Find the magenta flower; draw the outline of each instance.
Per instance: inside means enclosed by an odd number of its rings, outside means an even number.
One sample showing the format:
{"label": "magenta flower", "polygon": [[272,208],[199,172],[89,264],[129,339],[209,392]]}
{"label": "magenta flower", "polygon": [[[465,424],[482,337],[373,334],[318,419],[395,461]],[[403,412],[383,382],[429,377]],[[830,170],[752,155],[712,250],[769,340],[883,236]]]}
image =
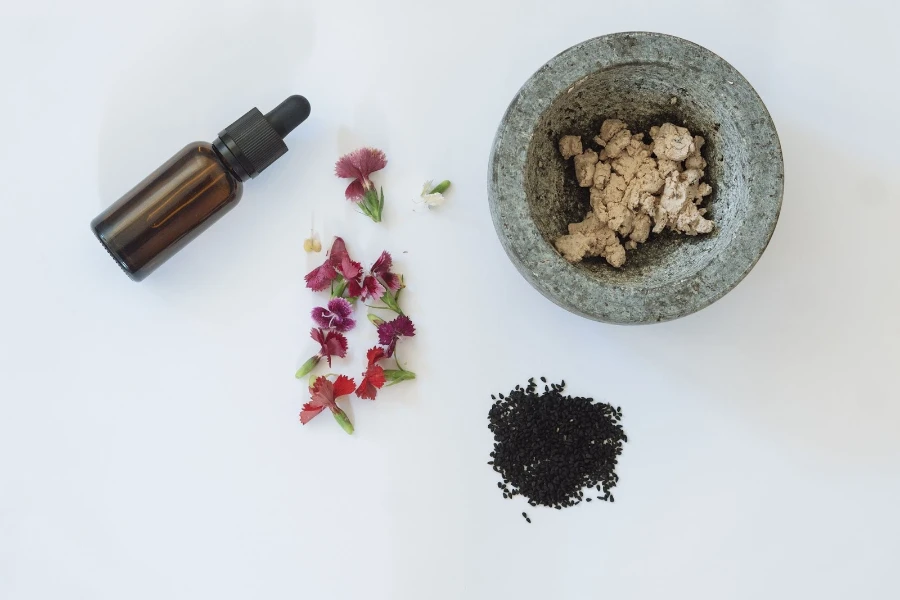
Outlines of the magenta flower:
{"label": "magenta flower", "polygon": [[391,321],[380,323],[377,328],[379,337],[379,343],[386,348],[386,356],[393,356],[397,343],[401,337],[411,337],[415,336],[415,327],[411,320],[406,315],[400,315]]}
{"label": "magenta flower", "polygon": [[375,222],[380,222],[384,201],[383,191],[377,190],[370,178],[371,174],[384,168],[387,164],[387,159],[383,151],[372,148],[361,148],[342,157],[336,162],[335,173],[338,178],[352,179],[345,192],[346,198],[358,204],[363,213],[370,217]]}
{"label": "magenta flower", "polygon": [[337,237],[324,263],[305,276],[307,287],[315,291],[324,291],[339,275],[348,281],[360,279],[362,274],[362,268],[361,264],[351,260],[342,237]]}
{"label": "magenta flower", "polygon": [[340,178],[354,179],[345,191],[346,198],[355,202],[362,200],[366,192],[374,188],[373,184],[370,179],[371,174],[385,168],[387,164],[387,160],[383,151],[372,148],[361,148],[344,156],[336,163],[335,174]]}
{"label": "magenta flower", "polygon": [[372,299],[381,299],[386,294],[386,290],[397,291],[402,287],[401,277],[389,271],[392,265],[392,259],[390,254],[384,251],[366,276],[348,283],[349,296],[359,298],[364,301]]}
{"label": "magenta flower", "polygon": [[321,345],[319,352],[308,359],[298,370],[295,375],[296,378],[302,378],[309,374],[323,358],[327,359],[330,368],[332,361],[332,357],[336,356],[343,359],[346,355],[348,346],[347,340],[343,334],[335,331],[325,331],[320,328],[313,328],[310,333],[311,338]]}
{"label": "magenta flower", "polygon": [[392,256],[386,251],[384,251],[373,266],[371,270],[372,275],[378,278],[384,285],[388,289],[394,292],[398,291],[401,287],[401,280],[399,276],[391,272],[392,262]]}
{"label": "magenta flower", "polygon": [[314,321],[322,328],[331,328],[340,333],[344,333],[352,329],[355,325],[355,320],[351,318],[352,312],[352,308],[349,302],[342,298],[333,298],[328,303],[327,307],[318,307],[313,309],[311,315]]}
{"label": "magenta flower", "polygon": [[357,297],[364,301],[368,301],[372,299],[378,299],[384,294],[385,290],[381,283],[373,276],[370,274],[358,281],[349,283],[348,292],[351,297]]}

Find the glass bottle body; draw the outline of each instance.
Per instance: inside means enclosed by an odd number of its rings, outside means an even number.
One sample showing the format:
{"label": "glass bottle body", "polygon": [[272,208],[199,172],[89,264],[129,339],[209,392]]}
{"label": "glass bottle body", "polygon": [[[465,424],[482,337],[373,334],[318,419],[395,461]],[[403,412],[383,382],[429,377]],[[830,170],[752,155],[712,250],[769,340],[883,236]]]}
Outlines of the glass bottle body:
{"label": "glass bottle body", "polygon": [[238,203],[242,193],[242,183],[223,163],[211,144],[203,142],[196,142],[188,145],[92,221],[92,230],[111,255],[134,281],[140,281],[210,226]]}

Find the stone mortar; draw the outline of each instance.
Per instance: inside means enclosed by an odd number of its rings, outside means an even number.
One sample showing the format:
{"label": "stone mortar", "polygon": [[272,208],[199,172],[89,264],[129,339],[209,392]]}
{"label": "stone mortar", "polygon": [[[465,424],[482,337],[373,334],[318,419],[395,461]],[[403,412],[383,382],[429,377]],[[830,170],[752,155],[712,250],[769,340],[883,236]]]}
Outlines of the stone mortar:
{"label": "stone mortar", "polygon": [[[581,43],[549,61],[528,80],[511,103],[498,129],[490,158],[489,201],[494,224],[506,252],[523,276],[546,297],[566,309],[593,320],[621,324],[655,323],[685,316],[708,306],[736,286],[755,265],[770,240],[780,212],[783,188],[783,159],[776,129],[761,99],[741,74],[719,56],[686,40],[658,33],[636,32],[607,35]],[[713,234],[691,237],[666,233],[652,237],[635,251],[629,251],[626,266],[616,270],[598,258],[573,265],[564,260],[551,244],[571,223],[582,220],[590,207],[588,189],[578,187],[571,161],[564,161],[557,146],[560,137],[567,134],[582,135],[587,146],[607,117],[626,121],[634,133],[670,121],[706,138],[703,154],[709,164],[705,177],[715,190],[706,203],[717,226]]]}

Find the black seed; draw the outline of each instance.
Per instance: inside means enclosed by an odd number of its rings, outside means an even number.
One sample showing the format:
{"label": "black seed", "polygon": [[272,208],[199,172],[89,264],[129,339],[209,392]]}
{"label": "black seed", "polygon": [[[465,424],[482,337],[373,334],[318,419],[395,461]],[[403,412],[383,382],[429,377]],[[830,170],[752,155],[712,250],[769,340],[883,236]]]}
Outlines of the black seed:
{"label": "black seed", "polygon": [[527,518],[527,516],[526,512],[522,512],[522,516],[526,518]]}
{"label": "black seed", "polygon": [[526,517],[526,521],[529,523],[531,523],[531,519]]}
{"label": "black seed", "polygon": [[543,505],[560,510],[593,498],[586,498],[583,489],[602,491],[608,496],[617,479],[615,467],[626,438],[620,422],[621,416],[616,408],[607,403],[595,403],[591,398],[564,396],[565,379],[559,383],[547,384],[546,377],[541,377],[545,390],[538,393],[534,378],[529,378],[527,386],[518,385],[506,396],[499,394],[500,400],[495,399],[488,413],[489,428],[494,436],[494,450],[491,454],[492,468],[502,476],[504,482],[498,485],[506,498],[523,495],[531,506]]}

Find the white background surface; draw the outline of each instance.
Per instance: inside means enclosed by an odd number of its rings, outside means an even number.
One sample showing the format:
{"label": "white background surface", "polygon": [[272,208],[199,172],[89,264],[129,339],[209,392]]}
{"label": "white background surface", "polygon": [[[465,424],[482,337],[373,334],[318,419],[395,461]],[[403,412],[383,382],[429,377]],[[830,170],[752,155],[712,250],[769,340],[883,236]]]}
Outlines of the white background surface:
{"label": "white background surface", "polygon": [[[544,1],[155,2],[145,6],[91,0],[55,5],[3,1],[0,17],[0,163],[3,173],[0,238],[0,599],[317,598],[614,598],[621,599],[896,598],[900,592],[900,391],[900,273],[896,223],[900,220],[897,9],[888,2]],[[496,241],[486,203],[487,156],[496,126],[519,85],[551,56],[589,37],[622,30],[654,30],[683,36],[716,51],[743,72],[767,103],[781,135],[786,174],[783,212],[771,245],[754,271],[736,290],[708,309],[677,322],[636,329],[586,322],[551,305],[521,279]],[[292,151],[247,187],[240,206],[141,285],[130,282],[94,240],[87,224],[99,212],[190,140],[207,140],[253,105],[266,111],[292,92],[310,97],[313,117],[287,140]],[[303,288],[302,275],[315,265],[300,249],[313,217],[321,236],[344,235],[354,256],[369,262],[384,248],[394,252],[410,286],[404,302],[420,333],[404,352],[420,379],[350,406],[357,434],[347,437],[326,414],[302,429],[296,418],[305,394],[292,372],[311,352],[309,309],[321,299]],[[583,505],[567,511],[533,510],[530,526],[519,516],[526,504],[502,500],[489,466],[488,395],[542,374],[568,380],[571,389],[622,405],[628,437],[615,504]],[[353,212],[331,172],[338,154],[364,144],[382,147],[392,162],[377,178],[387,192],[386,222],[378,227]],[[454,180],[454,193],[441,212],[413,213],[411,200],[427,178]],[[374,334],[367,324],[351,339],[352,355],[335,368],[357,377]]]}

